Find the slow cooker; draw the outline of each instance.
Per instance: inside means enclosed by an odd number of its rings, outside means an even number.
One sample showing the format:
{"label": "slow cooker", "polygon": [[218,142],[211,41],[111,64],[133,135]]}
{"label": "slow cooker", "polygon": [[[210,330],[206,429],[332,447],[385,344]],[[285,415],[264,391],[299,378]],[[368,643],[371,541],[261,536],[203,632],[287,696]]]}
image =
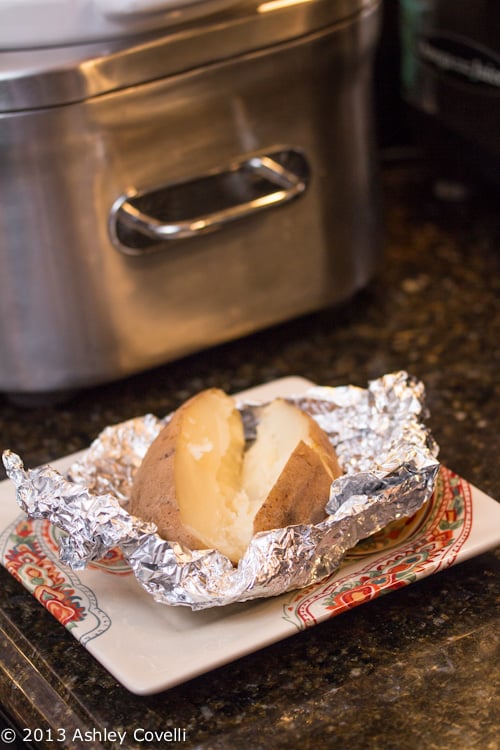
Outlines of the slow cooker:
{"label": "slow cooker", "polygon": [[[101,383],[130,374],[348,298],[370,279],[379,258],[378,184],[373,135],[372,70],[381,10],[378,0],[274,0],[208,3],[205,9],[186,2],[175,11],[165,3],[100,0],[93,3],[45,0],[38,4],[54,10],[54,22],[24,31],[19,21],[24,2],[3,2],[0,11],[10,25],[10,50],[3,22],[0,85],[0,154],[1,164],[0,389],[8,393],[49,393]],[[58,13],[65,7],[68,16],[57,29]]]}

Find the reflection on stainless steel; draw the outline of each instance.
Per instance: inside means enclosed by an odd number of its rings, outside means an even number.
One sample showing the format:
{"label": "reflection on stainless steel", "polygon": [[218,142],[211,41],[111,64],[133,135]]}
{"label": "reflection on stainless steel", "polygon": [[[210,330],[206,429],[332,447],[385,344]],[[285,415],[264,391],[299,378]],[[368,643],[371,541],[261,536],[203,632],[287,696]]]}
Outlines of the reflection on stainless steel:
{"label": "reflection on stainless steel", "polygon": [[[0,281],[0,390],[26,392],[78,387],[120,377],[348,298],[370,279],[379,257],[377,194],[371,106],[371,63],[378,32],[379,0],[318,0],[258,14],[256,3],[246,2],[201,23],[194,23],[133,46],[115,44],[6,54],[0,81],[0,141],[2,145],[0,240],[3,248]],[[182,186],[255,157],[286,153],[280,168],[293,171],[288,154],[302,153],[310,171],[307,186],[298,200],[286,201],[224,224],[220,231],[168,242],[169,252],[142,253],[132,256],[116,251],[110,231],[117,202],[124,196],[147,196],[160,186]],[[182,220],[212,216],[199,200],[194,216],[178,206]],[[269,188],[280,198],[293,187]],[[158,218],[141,203],[140,212]]]}
{"label": "reflection on stainless steel", "polygon": [[379,0],[315,0],[275,13],[268,12],[264,24],[258,14],[259,7],[254,0],[242,0],[222,14],[173,30],[160,36],[150,34],[129,39],[96,42],[88,44],[2,52],[2,64],[0,72],[0,112],[22,111],[77,102],[191,70],[239,55],[264,50],[272,45],[296,39],[335,23],[350,21],[359,13],[373,14],[379,4]]}
{"label": "reflection on stainless steel", "polygon": [[[25,472],[20,457],[7,450],[2,456],[8,475],[15,485],[18,504],[31,518],[47,518],[64,530],[60,552],[61,560],[76,569],[84,567],[88,561],[102,557],[109,548],[119,545],[143,588],[161,603],[201,609],[281,593],[313,583],[336,571],[347,549],[396,519],[413,515],[431,496],[438,469],[437,446],[424,423],[424,386],[404,372],[397,372],[371,382],[368,388],[314,388],[300,398],[291,399],[316,419],[335,446],[345,473],[332,483],[324,521],[317,524],[292,526],[256,534],[236,569],[227,558],[216,550],[191,550],[157,536],[154,526],[126,513],[127,500],[135,470],[163,423],[150,415],[107,428],[64,478],[49,466]],[[261,404],[240,403],[247,439],[251,440]]]}
{"label": "reflection on stainless steel", "polygon": [[257,9],[259,13],[263,13],[275,11],[275,10],[285,8],[292,5],[310,2],[314,0],[269,0],[260,4]]}

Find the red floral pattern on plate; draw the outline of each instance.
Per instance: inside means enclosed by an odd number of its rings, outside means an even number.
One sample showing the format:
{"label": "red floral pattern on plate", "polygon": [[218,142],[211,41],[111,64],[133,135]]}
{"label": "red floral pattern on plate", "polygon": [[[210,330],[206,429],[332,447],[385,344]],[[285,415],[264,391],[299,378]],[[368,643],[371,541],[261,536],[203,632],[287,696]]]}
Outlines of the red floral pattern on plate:
{"label": "red floral pattern on plate", "polygon": [[[415,516],[392,523],[378,533],[361,542],[346,556],[344,564],[338,572],[321,583],[301,590],[285,603],[283,613],[285,618],[301,629],[314,625],[326,616],[334,616],[379,596],[407,585],[442,568],[452,565],[469,535],[472,523],[472,498],[470,485],[458,475],[441,466],[433,495],[427,504]],[[351,563],[358,563],[355,573],[347,571]],[[367,557],[367,564],[360,569],[359,562],[362,557]]]}
{"label": "red floral pattern on plate", "polygon": [[[78,630],[78,638],[83,644],[106,631],[110,626],[110,618],[98,605],[94,592],[82,583],[76,573],[63,565],[58,558],[58,542],[61,532],[48,521],[32,520],[22,517],[13,522],[2,536],[5,542],[0,550],[0,560],[9,573],[15,578],[62,624],[70,630]],[[132,571],[124,559],[120,550],[111,550],[103,559],[89,566],[118,576],[131,575]]]}
{"label": "red floral pattern on plate", "polygon": [[84,619],[86,615],[85,609],[81,604],[81,597],[76,593],[75,589],[55,563],[46,556],[37,538],[33,520],[23,519],[16,524],[9,536],[10,547],[5,553],[3,564],[11,575],[26,587],[43,606],[66,627],[71,628],[75,623]]}

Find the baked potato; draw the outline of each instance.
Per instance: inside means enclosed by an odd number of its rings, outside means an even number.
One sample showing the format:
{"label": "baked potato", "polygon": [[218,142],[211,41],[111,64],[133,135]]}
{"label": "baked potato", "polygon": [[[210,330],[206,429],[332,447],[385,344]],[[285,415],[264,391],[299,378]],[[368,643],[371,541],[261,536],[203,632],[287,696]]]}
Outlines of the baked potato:
{"label": "baked potato", "polygon": [[283,399],[277,399],[263,407],[254,442],[246,449],[242,418],[232,398],[219,389],[213,388],[199,393],[181,406],[151,445],[134,479],[130,501],[130,512],[144,520],[154,522],[163,538],[181,543],[191,549],[216,548],[237,565],[253,536],[258,532],[303,523],[316,523],[324,518],[331,483],[341,472],[335,451],[327,436],[309,415]]}

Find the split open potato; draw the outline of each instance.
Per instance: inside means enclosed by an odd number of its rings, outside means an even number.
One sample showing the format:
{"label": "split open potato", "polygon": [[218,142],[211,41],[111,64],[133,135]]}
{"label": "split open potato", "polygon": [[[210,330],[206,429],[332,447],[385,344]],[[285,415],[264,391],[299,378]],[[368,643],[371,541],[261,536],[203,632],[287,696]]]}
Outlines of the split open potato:
{"label": "split open potato", "polygon": [[197,394],[178,409],[150,447],[134,479],[130,502],[130,513],[157,525],[159,535],[170,541],[177,541],[191,549],[215,548],[236,564],[257,532],[298,524],[317,523],[326,517],[325,507],[328,500],[331,482],[341,474],[335,451],[327,436],[310,416],[285,400],[277,399],[263,408],[255,441],[246,449],[242,418],[232,398],[214,387]]}

